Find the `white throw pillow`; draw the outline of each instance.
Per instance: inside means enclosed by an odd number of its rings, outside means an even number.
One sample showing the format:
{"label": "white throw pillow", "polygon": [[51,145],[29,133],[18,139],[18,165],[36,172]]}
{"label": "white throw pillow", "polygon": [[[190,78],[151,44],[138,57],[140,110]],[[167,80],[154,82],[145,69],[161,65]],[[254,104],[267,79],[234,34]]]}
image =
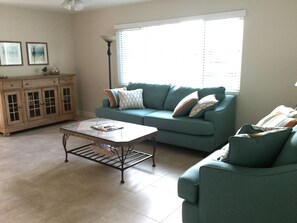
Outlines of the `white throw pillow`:
{"label": "white throw pillow", "polygon": [[119,97],[119,108],[120,110],[129,109],[140,109],[144,108],[143,101],[143,89],[137,89],[135,90],[128,90],[130,91],[120,90],[118,91]]}
{"label": "white throw pillow", "polygon": [[285,105],[281,105],[277,107],[272,111],[272,112],[264,117],[256,124],[257,126],[268,127],[294,127],[297,123],[297,111],[294,109],[289,107],[283,106]]}
{"label": "white throw pillow", "polygon": [[214,108],[218,102],[218,101],[215,96],[215,94],[211,94],[211,95],[206,96],[199,100],[195,106],[194,106],[190,112],[189,117],[192,118],[199,118],[203,116],[205,112],[205,111],[209,110],[214,109]]}

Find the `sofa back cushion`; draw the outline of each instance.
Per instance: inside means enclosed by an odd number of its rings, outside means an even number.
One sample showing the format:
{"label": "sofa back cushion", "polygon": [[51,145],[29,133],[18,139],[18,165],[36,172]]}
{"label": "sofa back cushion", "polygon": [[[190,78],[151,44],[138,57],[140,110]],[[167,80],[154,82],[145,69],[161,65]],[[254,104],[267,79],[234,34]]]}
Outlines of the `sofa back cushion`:
{"label": "sofa back cushion", "polygon": [[148,108],[162,110],[164,109],[164,103],[171,85],[148,84],[144,83],[129,83],[127,87],[127,90],[143,89],[143,103],[146,108]]}
{"label": "sofa back cushion", "polygon": [[210,88],[202,88],[198,91],[198,95],[200,99],[208,95],[215,94],[216,98],[218,101],[222,101],[225,97],[225,88],[223,87],[212,87]]}
{"label": "sofa back cushion", "polygon": [[280,152],[273,165],[274,166],[278,166],[292,164],[296,164],[297,162],[297,126],[295,126],[291,134],[287,140],[283,148]]}
{"label": "sofa back cushion", "polygon": [[194,92],[200,90],[197,88],[184,87],[176,86],[171,86],[169,92],[165,101],[164,108],[166,110],[173,111],[176,107],[179,102],[188,95]]}
{"label": "sofa back cushion", "polygon": [[225,161],[228,163],[240,166],[248,167],[261,168],[270,167],[274,162],[279,153],[282,149],[290,134],[292,130],[291,128],[277,128],[270,130],[264,131],[266,130],[255,129],[259,127],[247,124],[242,127],[236,135],[229,138],[229,153]]}

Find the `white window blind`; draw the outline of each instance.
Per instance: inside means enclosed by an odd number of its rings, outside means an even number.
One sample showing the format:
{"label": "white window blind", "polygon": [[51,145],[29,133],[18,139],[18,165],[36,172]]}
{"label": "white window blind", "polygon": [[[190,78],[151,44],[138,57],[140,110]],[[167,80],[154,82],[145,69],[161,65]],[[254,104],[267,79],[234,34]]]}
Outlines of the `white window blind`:
{"label": "white window blind", "polygon": [[158,21],[120,25],[114,26],[117,30],[117,44],[119,80],[119,85],[125,85],[130,82],[162,83],[196,87],[203,87],[224,86],[228,92],[239,92],[240,84],[243,32],[243,17],[246,11],[235,11],[237,12],[224,13],[162,21]]}

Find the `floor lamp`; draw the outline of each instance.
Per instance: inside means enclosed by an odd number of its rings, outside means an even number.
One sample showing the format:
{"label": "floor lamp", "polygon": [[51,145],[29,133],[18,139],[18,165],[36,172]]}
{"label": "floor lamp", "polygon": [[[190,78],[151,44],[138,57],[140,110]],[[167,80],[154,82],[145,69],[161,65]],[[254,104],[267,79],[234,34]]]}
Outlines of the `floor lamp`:
{"label": "floor lamp", "polygon": [[111,53],[111,43],[115,41],[116,40],[116,36],[101,36],[103,39],[104,40],[107,42],[108,49],[107,50],[108,59],[109,75],[109,86],[110,90],[112,88],[111,79],[111,63],[110,59]]}

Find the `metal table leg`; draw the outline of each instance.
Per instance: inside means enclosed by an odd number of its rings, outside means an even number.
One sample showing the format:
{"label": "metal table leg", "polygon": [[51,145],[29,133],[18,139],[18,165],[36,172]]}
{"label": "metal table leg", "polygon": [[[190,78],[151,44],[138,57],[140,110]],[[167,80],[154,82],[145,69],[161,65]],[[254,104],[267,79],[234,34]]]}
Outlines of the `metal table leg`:
{"label": "metal table leg", "polygon": [[121,182],[122,184],[125,183],[124,178],[124,165],[125,161],[124,156],[124,149],[125,148],[121,147],[121,157],[118,158],[121,160]]}
{"label": "metal table leg", "polygon": [[155,157],[156,147],[157,146],[156,143],[155,137],[152,138],[153,146],[153,154],[152,155],[153,165],[151,166],[156,167],[155,161]]}
{"label": "metal table leg", "polygon": [[68,152],[66,148],[67,140],[69,139],[70,135],[68,134],[64,134],[62,140],[63,147],[65,152],[65,162],[68,162]]}

